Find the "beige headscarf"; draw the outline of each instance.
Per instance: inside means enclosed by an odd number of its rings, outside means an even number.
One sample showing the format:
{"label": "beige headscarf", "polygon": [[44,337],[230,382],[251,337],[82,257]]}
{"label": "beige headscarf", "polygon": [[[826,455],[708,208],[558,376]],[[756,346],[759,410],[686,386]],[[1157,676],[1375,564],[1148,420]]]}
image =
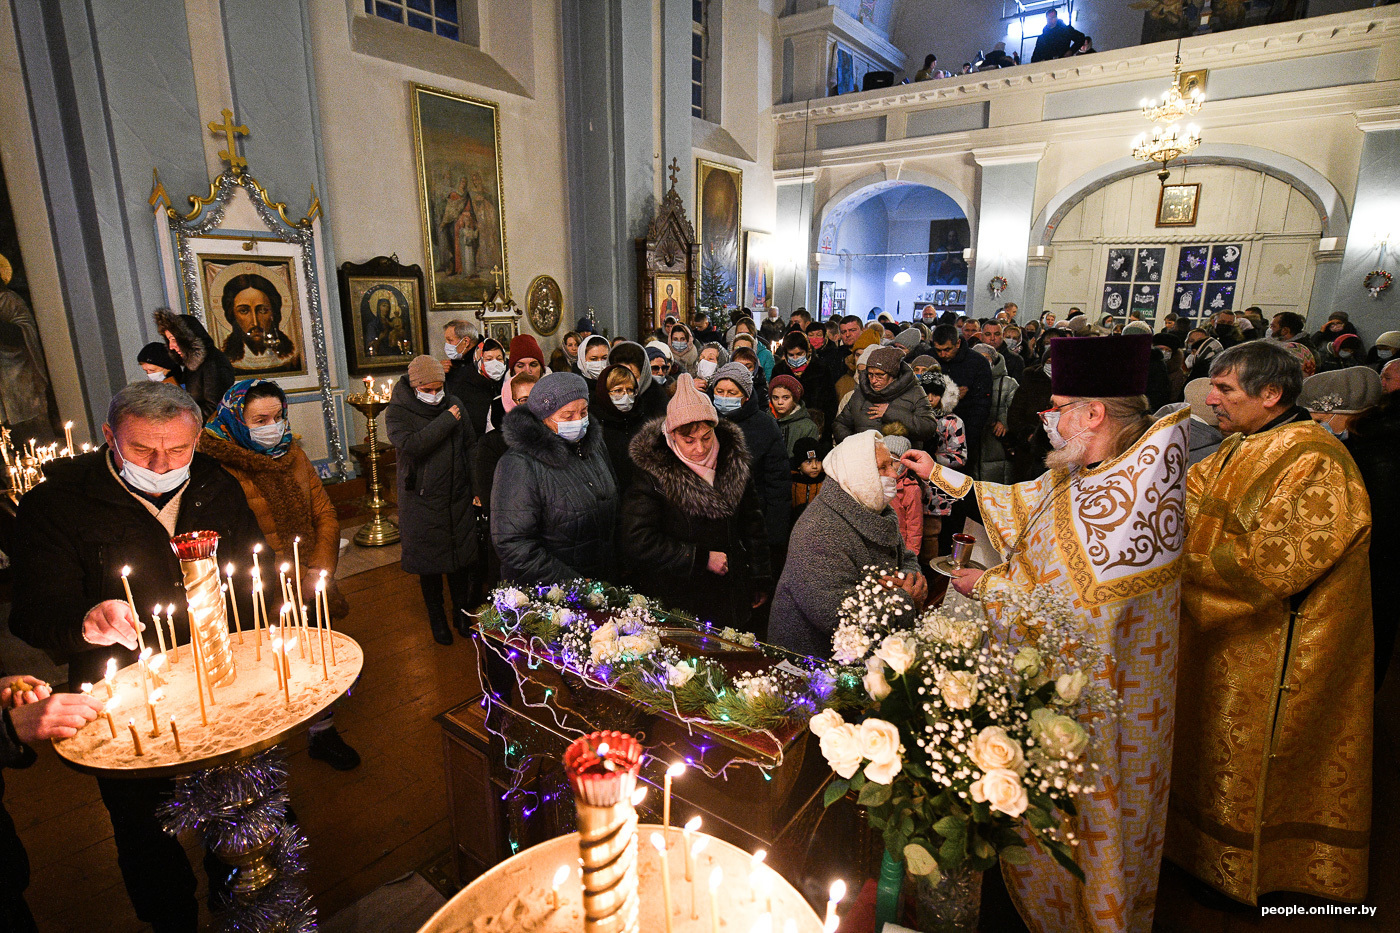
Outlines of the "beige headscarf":
{"label": "beige headscarf", "polygon": [[878,514],[887,507],[888,501],[885,497],[880,475],[876,467],[876,443],[883,444],[883,439],[879,432],[872,430],[852,435],[835,447],[823,460],[823,468],[828,477],[836,481],[844,491],[864,507]]}

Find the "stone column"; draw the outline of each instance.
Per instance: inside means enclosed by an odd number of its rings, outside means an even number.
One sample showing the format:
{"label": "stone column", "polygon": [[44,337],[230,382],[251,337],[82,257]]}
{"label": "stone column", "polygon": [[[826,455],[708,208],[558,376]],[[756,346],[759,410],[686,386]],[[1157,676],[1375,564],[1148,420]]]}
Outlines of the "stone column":
{"label": "stone column", "polygon": [[1048,267],[1053,257],[1053,249],[1045,246],[1031,247],[1028,254],[1023,297],[1019,300],[1013,297],[1005,300],[1016,301],[1021,306],[1017,323],[1038,319],[1045,310],[1044,305],[1048,275]]}
{"label": "stone column", "polygon": [[[1043,142],[973,149],[971,153],[981,169],[980,174],[974,262],[969,264],[969,316],[990,317],[1007,301],[1015,301],[1024,307],[1027,303],[1027,250],[1034,213],[1034,197],[1039,162],[1045,153],[1047,144]],[[1008,286],[995,298],[989,288],[990,279],[999,275],[1005,277]],[[1042,275],[1039,287],[1041,301],[1044,294],[1044,279]]]}
{"label": "stone column", "polygon": [[[1400,273],[1400,242],[1383,242],[1383,238],[1397,233],[1393,194],[1400,189],[1400,105],[1359,111],[1356,115],[1357,126],[1364,133],[1352,216],[1338,275],[1329,305],[1314,304],[1310,311],[1310,320],[1323,320],[1331,311],[1346,310],[1368,346],[1381,333],[1391,328],[1400,307],[1397,288],[1385,291],[1379,299],[1372,299],[1362,286],[1363,279],[1372,270],[1383,269],[1394,274]],[[1319,295],[1315,284],[1314,299]],[[1323,276],[1319,266],[1318,279]]]}
{"label": "stone column", "polygon": [[1342,237],[1321,238],[1313,254],[1315,269],[1309,305],[1304,311],[1309,333],[1321,327],[1330,311],[1333,297],[1337,292],[1345,251],[1346,238]]}

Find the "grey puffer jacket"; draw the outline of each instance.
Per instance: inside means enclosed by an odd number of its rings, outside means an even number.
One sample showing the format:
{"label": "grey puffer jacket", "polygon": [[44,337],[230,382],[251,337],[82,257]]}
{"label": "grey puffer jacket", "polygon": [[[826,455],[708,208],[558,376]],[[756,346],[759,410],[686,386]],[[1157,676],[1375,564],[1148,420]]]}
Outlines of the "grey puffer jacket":
{"label": "grey puffer jacket", "polygon": [[[902,424],[911,443],[921,448],[936,437],[937,422],[925,391],[921,388],[908,364],[901,363],[900,373],[887,388],[878,392],[871,389],[866,374],[861,374],[851,397],[836,419],[833,434],[834,442],[838,444],[849,436],[869,430],[881,431],[884,425],[897,422]],[[881,419],[871,419],[867,410],[876,403],[889,403]]]}
{"label": "grey puffer jacket", "polygon": [[845,596],[864,576],[866,566],[873,565],[908,572],[919,572],[917,556],[910,553],[903,542],[896,514],[888,506],[877,515],[857,502],[836,482],[829,479],[795,524],[790,541],[787,561],[774,597],[768,636],[772,643],[816,658],[831,657],[831,638],[837,624],[838,607]]}
{"label": "grey puffer jacket", "polygon": [[990,364],[992,374],[991,411],[983,431],[980,462],[978,468],[978,479],[1001,484],[1010,484],[1016,481],[1001,437],[995,437],[994,428],[996,423],[1007,424],[1011,402],[1019,386],[1019,382],[1008,374],[1005,359],[998,353]]}
{"label": "grey puffer jacket", "polygon": [[529,584],[566,581],[578,577],[612,580],[617,569],[614,557],[619,495],[600,424],[592,418],[584,438],[576,444],[565,441],[523,405],[506,414],[501,430],[509,447],[497,466],[493,484],[491,511],[492,541],[501,562],[502,581]]}
{"label": "grey puffer jacket", "polygon": [[[472,467],[477,436],[470,417],[459,399],[448,394],[435,406],[420,401],[404,376],[395,384],[385,416],[389,441],[397,450],[398,520],[402,538],[402,570],[415,574],[437,574],[454,572],[474,564],[479,556],[473,500],[474,488]],[[449,411],[455,404],[461,413],[460,420]]]}

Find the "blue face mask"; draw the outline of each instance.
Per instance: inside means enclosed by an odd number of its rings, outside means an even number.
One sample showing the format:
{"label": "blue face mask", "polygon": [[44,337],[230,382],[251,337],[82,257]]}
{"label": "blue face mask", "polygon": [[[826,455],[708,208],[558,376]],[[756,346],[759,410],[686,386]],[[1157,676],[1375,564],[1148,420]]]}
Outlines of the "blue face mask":
{"label": "blue face mask", "polygon": [[805,355],[801,357],[789,357],[787,361],[790,368],[795,369],[803,367],[807,364],[808,359]]}
{"label": "blue face mask", "polygon": [[721,414],[731,414],[738,410],[743,404],[743,400],[738,398],[716,396],[712,401],[717,411]]}
{"label": "blue face mask", "polygon": [[583,436],[587,429],[589,420],[587,415],[575,421],[558,422],[557,432],[562,439],[572,442],[576,441]]}

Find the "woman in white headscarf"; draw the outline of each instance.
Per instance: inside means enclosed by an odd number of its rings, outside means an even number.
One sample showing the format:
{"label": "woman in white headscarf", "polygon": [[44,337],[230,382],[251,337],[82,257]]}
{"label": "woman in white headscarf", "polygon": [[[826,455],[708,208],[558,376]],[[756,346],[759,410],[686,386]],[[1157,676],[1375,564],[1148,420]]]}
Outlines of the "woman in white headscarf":
{"label": "woman in white headscarf", "polygon": [[831,451],[822,463],[828,480],[795,524],[790,541],[787,562],[775,594],[769,630],[770,642],[813,657],[829,657],[839,606],[846,593],[860,581],[869,565],[887,568],[891,582],[920,607],[927,596],[927,584],[919,569],[917,557],[904,544],[896,515],[889,504],[896,494],[900,464],[890,454],[878,431],[867,431],[852,435]]}

